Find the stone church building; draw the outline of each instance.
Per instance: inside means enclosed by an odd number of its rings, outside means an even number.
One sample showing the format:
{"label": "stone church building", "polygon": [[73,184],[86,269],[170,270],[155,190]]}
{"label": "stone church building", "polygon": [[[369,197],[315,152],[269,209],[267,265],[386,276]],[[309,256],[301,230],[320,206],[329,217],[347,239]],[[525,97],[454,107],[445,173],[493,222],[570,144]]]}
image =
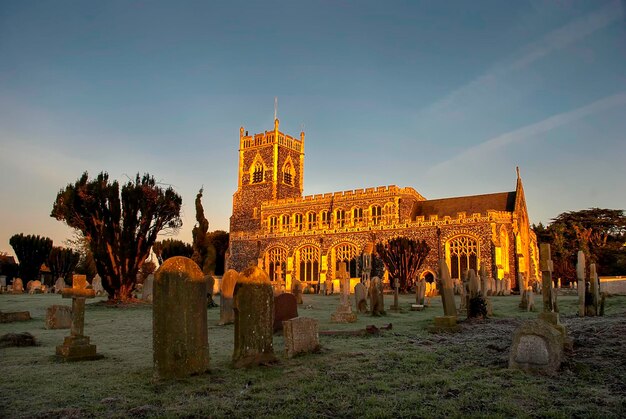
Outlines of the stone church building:
{"label": "stone church building", "polygon": [[292,280],[297,279],[315,287],[334,276],[340,262],[346,262],[352,278],[359,276],[357,259],[366,251],[371,251],[374,243],[400,236],[427,241],[431,250],[419,274],[421,278],[437,278],[438,258],[444,257],[450,267],[452,277],[459,279],[468,268],[478,271],[483,263],[491,277],[509,282],[512,289],[518,289],[520,281],[532,282],[539,279],[537,239],[530,228],[523,187],[519,173],[514,191],[440,199],[427,199],[410,187],[387,186],[303,196],[303,180],[305,135],[302,131],[298,139],[279,131],[279,119],[274,119],[274,130],[252,135],[240,128],[238,188],[233,197],[233,208],[230,224],[229,268],[239,271],[254,263],[267,271],[275,286],[290,289]]}

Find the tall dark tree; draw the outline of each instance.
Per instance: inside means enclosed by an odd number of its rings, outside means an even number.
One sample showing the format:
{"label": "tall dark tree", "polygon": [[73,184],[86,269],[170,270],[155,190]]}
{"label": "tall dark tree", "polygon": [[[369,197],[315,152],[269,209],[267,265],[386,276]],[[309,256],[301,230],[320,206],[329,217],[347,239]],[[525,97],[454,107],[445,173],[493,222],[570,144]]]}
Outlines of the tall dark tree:
{"label": "tall dark tree", "polygon": [[382,259],[391,277],[399,279],[399,290],[402,292],[407,292],[417,275],[419,269],[423,263],[430,250],[430,248],[425,240],[420,241],[416,241],[403,237],[398,237],[383,243],[376,243],[376,252]]}
{"label": "tall dark tree", "polygon": [[158,241],[153,245],[153,250],[157,257],[159,263],[163,263],[166,260],[172,257],[177,256],[182,256],[186,257],[191,258],[193,254],[193,247],[189,244],[177,239],[165,239],[167,240]]}
{"label": "tall dark tree", "polygon": [[192,258],[197,264],[205,275],[212,274],[215,272],[215,266],[216,252],[215,248],[210,242],[208,234],[209,223],[205,216],[201,199],[203,195],[203,189],[202,187],[196,197],[195,204],[197,225],[195,225],[192,231],[193,243],[193,253]]}
{"label": "tall dark tree", "polygon": [[622,274],[626,268],[626,249],[623,245],[626,241],[626,216],[623,210],[592,208],[584,210],[565,212],[553,219],[546,228],[541,224],[532,226],[537,236],[539,242],[551,243],[552,257],[554,264],[554,277],[568,281],[576,279],[576,260],[578,251],[582,250],[585,254],[589,263],[596,263],[598,274],[603,275],[613,275]]}
{"label": "tall dark tree", "polygon": [[153,177],[146,173],[142,178],[139,174],[120,189],[117,181],[110,182],[108,174],[103,172],[90,181],[86,171],[79,180],[59,192],[50,215],[81,231],[89,243],[103,286],[107,292],[110,300],[125,302],[132,299],[132,291],[137,281],[139,269],[147,258],[159,232],[166,230],[177,230],[182,224],[180,213],[182,198],[170,187],[164,189],[158,185]]}
{"label": "tall dark tree", "polygon": [[47,265],[51,272],[54,279],[59,278],[63,278],[67,284],[71,283],[71,276],[80,260],[80,254],[72,249],[53,246],[48,257]]}
{"label": "tall dark tree", "polygon": [[216,230],[208,233],[208,240],[215,250],[215,275],[223,275],[225,270],[225,256],[228,249],[229,243],[229,233],[222,230]]}
{"label": "tall dark tree", "polygon": [[38,280],[41,266],[46,262],[52,248],[53,241],[49,238],[45,237],[32,235],[16,234],[10,238],[9,242],[13,249],[19,261],[19,275],[25,283],[32,280]]}

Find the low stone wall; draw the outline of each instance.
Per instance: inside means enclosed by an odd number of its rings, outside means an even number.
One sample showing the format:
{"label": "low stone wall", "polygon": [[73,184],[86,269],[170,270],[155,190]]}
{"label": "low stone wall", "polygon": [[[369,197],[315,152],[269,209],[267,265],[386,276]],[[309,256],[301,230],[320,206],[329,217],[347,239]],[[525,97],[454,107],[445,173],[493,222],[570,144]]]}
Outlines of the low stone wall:
{"label": "low stone wall", "polygon": [[614,276],[610,277],[600,277],[600,292],[607,292],[610,294],[619,294],[626,295],[626,276]]}

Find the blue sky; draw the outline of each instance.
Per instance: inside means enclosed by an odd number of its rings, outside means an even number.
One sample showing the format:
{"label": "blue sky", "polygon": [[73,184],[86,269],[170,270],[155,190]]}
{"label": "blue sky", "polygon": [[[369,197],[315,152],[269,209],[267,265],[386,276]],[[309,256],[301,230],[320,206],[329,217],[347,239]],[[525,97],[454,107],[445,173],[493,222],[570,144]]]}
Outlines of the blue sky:
{"label": "blue sky", "polygon": [[47,235],[60,246],[72,230],[48,216],[58,191],[86,171],[93,175],[105,171],[122,182],[138,172],[152,174],[162,183],[172,185],[182,196],[184,226],[177,237],[190,242],[194,218],[193,200],[201,185],[205,189],[204,207],[211,229],[227,229],[236,184],[239,126],[253,133],[271,129],[276,96],[282,131],[294,135],[306,131],[305,195],[391,184],[412,187],[429,199],[514,190],[516,165],[521,169],[531,222],[547,222],[561,212],[594,207],[626,209],[626,4],[619,1],[272,1],[254,2],[166,1],[1,1],[0,8],[0,251],[13,252],[7,240],[15,233]]}

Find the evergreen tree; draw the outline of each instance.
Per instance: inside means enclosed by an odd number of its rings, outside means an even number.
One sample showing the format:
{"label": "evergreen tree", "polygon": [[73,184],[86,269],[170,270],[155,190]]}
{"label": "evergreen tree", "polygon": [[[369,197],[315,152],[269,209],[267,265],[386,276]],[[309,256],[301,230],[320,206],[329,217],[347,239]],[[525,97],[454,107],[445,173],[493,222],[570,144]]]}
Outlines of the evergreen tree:
{"label": "evergreen tree", "polygon": [[13,249],[19,261],[19,275],[25,284],[29,281],[39,279],[39,275],[42,264],[46,262],[52,248],[53,243],[51,239],[46,237],[32,235],[16,234],[10,238],[9,242]]}

